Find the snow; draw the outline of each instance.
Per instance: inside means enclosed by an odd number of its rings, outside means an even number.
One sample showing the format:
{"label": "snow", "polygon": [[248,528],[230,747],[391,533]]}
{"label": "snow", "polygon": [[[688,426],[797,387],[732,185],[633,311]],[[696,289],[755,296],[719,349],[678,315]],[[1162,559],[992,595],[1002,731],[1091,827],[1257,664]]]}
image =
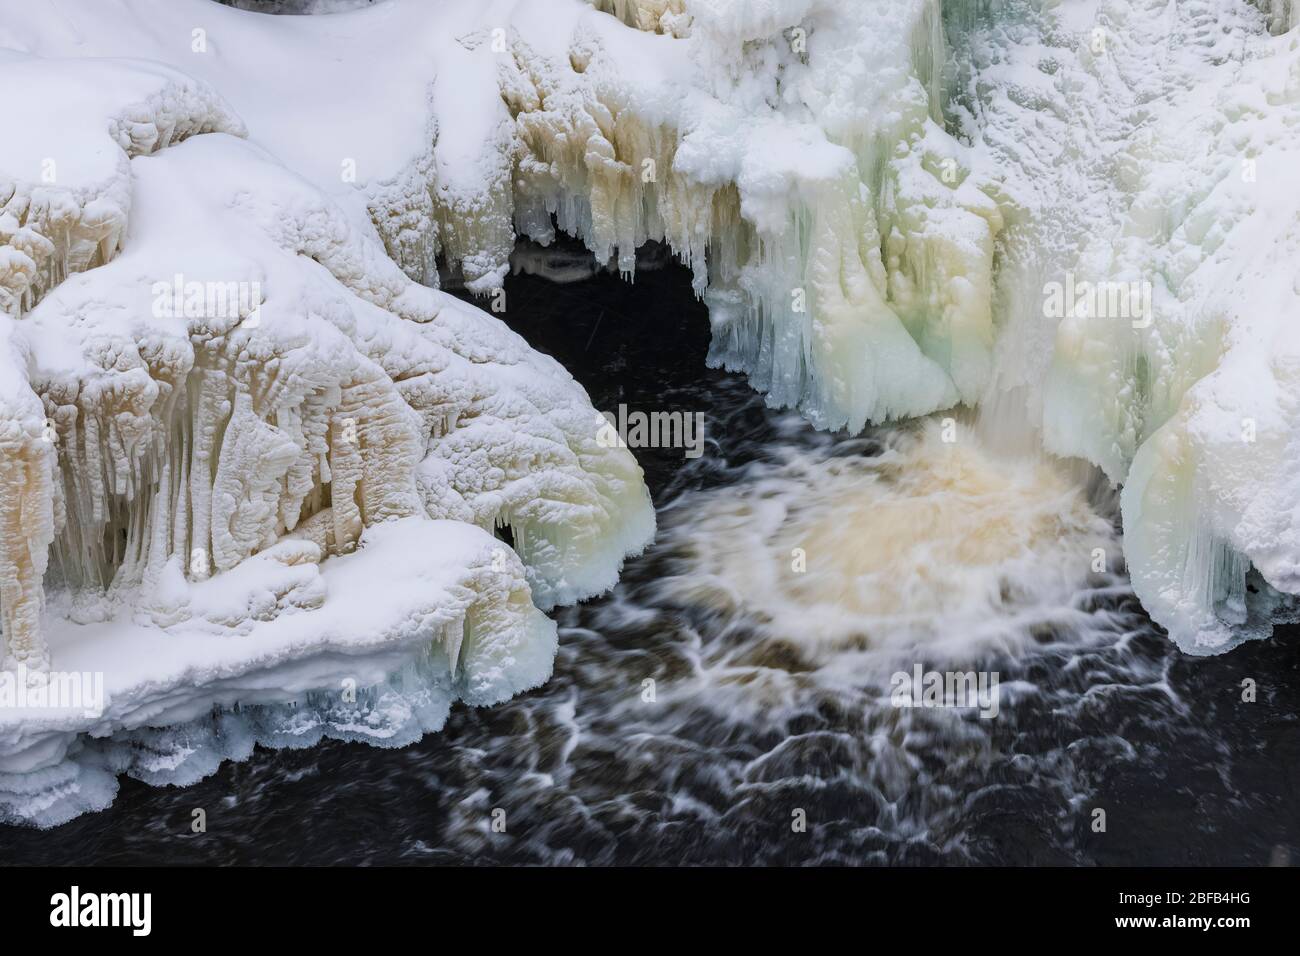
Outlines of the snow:
{"label": "snow", "polygon": [[[441,726],[452,703],[489,705],[546,680],[555,651],[555,628],[538,609],[582,599],[612,587],[624,557],[643,548],[653,533],[653,512],[633,456],[598,442],[597,412],[571,376],[483,312],[415,282],[391,258],[354,185],[332,196],[283,162],[205,81],[141,59],[66,61],[6,51],[0,68],[50,101],[74,100],[52,127],[25,112],[21,146],[0,146],[7,201],[0,212],[8,264],[0,341],[0,523],[0,590],[6,670],[38,683],[72,673],[103,673],[109,703],[99,717],[74,709],[0,707],[0,816],[47,826],[110,802],[118,771],[153,779],[193,779],[259,741],[282,746],[331,736],[405,743]],[[201,735],[213,719],[242,743],[211,734],[165,775],[152,762],[158,734]],[[337,685],[345,678],[370,710],[340,706]],[[30,28],[39,18],[5,16],[6,30]],[[513,550],[490,533],[503,525],[512,531]],[[55,173],[45,179],[39,157],[54,157]],[[337,117],[319,135],[339,135]]]}
{"label": "snow", "polygon": [[[252,137],[378,230],[390,254],[415,278],[429,282],[439,250],[462,268],[468,289],[485,294],[502,283],[516,233],[549,242],[553,220],[631,274],[637,247],[649,239],[665,239],[696,272],[697,289],[719,307],[712,364],[742,370],[778,404],[797,405],[819,426],[850,427],[975,401],[993,332],[987,300],[998,208],[962,174],[948,180],[942,161],[962,154],[934,119],[938,110],[927,98],[944,55],[936,2],[903,0],[849,6],[828,1],[762,4],[511,2],[433,4],[396,0],[323,17],[270,17],[188,0],[149,9],[109,0],[78,14],[76,29],[55,18],[15,17],[8,44],[45,55],[139,56],[146,36],[150,55],[212,83],[247,123]],[[947,329],[977,354],[953,364]],[[195,29],[205,30],[206,53],[191,49]],[[340,176],[351,160],[355,184]]]}
{"label": "snow", "polygon": [[[556,645],[555,626],[530,603],[520,564],[488,534],[461,523],[410,518],[367,528],[357,553],[325,562],[319,574],[329,595],[330,612],[286,614],[256,624],[246,633],[177,633],[115,620],[93,630],[68,623],[50,636],[54,652],[69,671],[106,674],[106,708],[97,719],[47,710],[3,726],[4,760],[0,765],[0,817],[51,825],[110,802],[117,785],[102,764],[152,783],[189,783],[211,772],[221,759],[245,757],[255,741],[270,746],[307,746],[325,737],[399,747],[441,728],[454,701],[486,706],[541,683],[549,676]],[[215,726],[243,741],[237,749],[220,739],[205,740]],[[200,740],[168,751],[164,766],[161,739]],[[237,585],[225,585],[230,598]]]}
{"label": "snow", "polygon": [[[103,675],[105,704],[100,715],[52,708],[6,710],[0,728],[0,817],[58,823],[95,802],[100,781],[64,782],[54,791],[23,786],[44,777],[69,774],[65,763],[84,764],[80,749],[109,736],[124,755],[129,731],[198,723],[213,711],[287,705],[304,722],[308,696],[338,712],[323,732],[340,740],[439,730],[453,700],[482,705],[498,702],[549,678],[556,642],[555,625],[533,606],[520,562],[489,534],[466,524],[413,517],[366,528],[357,551],[317,565],[300,553],[295,557],[283,543],[208,581],[188,586],[193,605],[207,609],[210,628],[162,628],[137,624],[125,611],[92,628],[58,620],[49,633],[50,648],[62,671]],[[416,729],[387,724],[347,698],[348,689],[383,687],[395,675],[418,666],[426,673],[423,724]],[[243,616],[275,583],[264,567],[302,568],[306,586],[327,603],[324,614],[298,607]],[[130,772],[149,756],[136,753]],[[355,729],[342,720],[350,712]]]}

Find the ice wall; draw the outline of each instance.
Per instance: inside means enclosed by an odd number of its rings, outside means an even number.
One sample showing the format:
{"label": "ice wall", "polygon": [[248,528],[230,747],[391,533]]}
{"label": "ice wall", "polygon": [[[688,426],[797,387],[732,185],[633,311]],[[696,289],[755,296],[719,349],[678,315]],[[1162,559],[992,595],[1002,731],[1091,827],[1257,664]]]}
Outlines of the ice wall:
{"label": "ice wall", "polygon": [[52,447],[45,437],[43,410],[37,396],[27,387],[25,349],[14,333],[14,320],[0,315],[0,490],[0,580],[0,669],[8,670],[21,665],[37,668],[48,667],[48,655],[41,636],[41,617],[44,610],[43,580],[54,533],[55,504]]}
{"label": "ice wall", "polygon": [[[1286,264],[1300,231],[1296,194],[1288,184],[1298,62],[1292,5],[1218,0],[1052,3],[688,3],[670,32],[630,3],[609,12],[660,36],[638,43],[580,19],[560,55],[520,25],[500,74],[520,144],[513,185],[515,231],[546,241],[555,223],[631,274],[633,249],[648,238],[666,240],[693,269],[714,328],[711,362],[744,371],[774,404],[796,406],[818,426],[849,428],[963,404],[980,405],[985,431],[1035,440],[1052,454],[1088,459],[1124,490],[1125,560],[1144,605],[1186,651],[1218,653],[1290,617],[1298,590],[1297,485],[1294,295]],[[1054,308],[1051,289],[1093,288],[1093,299]]]}
{"label": "ice wall", "polygon": [[0,483],[0,521],[4,522],[4,544],[0,545],[0,629],[4,633],[3,666],[43,667],[49,663],[40,634],[44,575],[57,519],[63,518],[54,460],[54,427],[29,385],[32,346],[18,320],[69,275],[104,264],[121,248],[131,201],[129,158],[147,154],[198,133],[222,130],[238,133],[243,129],[213,93],[178,73],[153,65],[71,61],[41,61],[0,49],[0,67],[10,88],[29,90],[6,116],[13,129],[0,155],[0,322],[0,440],[5,450]]}
{"label": "ice wall", "polygon": [[[1017,426],[1040,426],[1044,446],[1056,454],[1086,458],[1122,485],[1126,559],[1136,592],[1149,612],[1186,651],[1219,653],[1289,617],[1297,590],[1297,464],[1296,289],[1288,263],[1300,238],[1300,198],[1284,171],[1294,167],[1300,52],[1295,31],[1276,36],[1279,10],[1208,0],[1174,3],[1101,1],[1076,4],[1008,3],[998,15],[952,25],[965,39],[956,54],[952,123],[973,141],[975,162],[1002,176],[1008,225],[1002,239],[995,301],[1003,322],[985,411]],[[1050,307],[1050,295],[1068,284],[1104,291],[1093,300],[1082,294],[1067,315]],[[1123,309],[1122,291],[1139,289],[1149,302],[1145,313]]]}

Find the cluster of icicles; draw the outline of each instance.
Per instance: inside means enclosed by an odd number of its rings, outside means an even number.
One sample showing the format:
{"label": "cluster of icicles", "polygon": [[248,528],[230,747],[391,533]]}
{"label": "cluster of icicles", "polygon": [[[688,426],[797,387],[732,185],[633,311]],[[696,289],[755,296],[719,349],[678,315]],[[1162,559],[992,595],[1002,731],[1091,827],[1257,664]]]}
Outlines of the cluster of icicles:
{"label": "cluster of icicles", "polygon": [[[6,668],[51,666],[42,626],[48,584],[69,597],[64,611],[81,623],[105,621],[126,609],[137,623],[171,628],[203,613],[189,604],[185,582],[206,580],[262,552],[287,565],[312,564],[355,548],[366,526],[412,515],[514,529],[506,571],[524,564],[533,602],[545,608],[611,587],[623,555],[644,545],[654,527],[648,499],[631,453],[597,445],[594,411],[572,379],[494,320],[412,280],[320,193],[243,141],[244,125],[200,83],[168,70],[157,96],[129,108],[112,137],[123,153],[111,179],[70,189],[7,181],[0,211],[0,456],[0,602]],[[228,242],[262,257],[266,295],[223,315],[131,316],[129,309],[149,302],[150,281],[118,268],[132,213],[148,192],[180,228],[221,231],[223,215],[248,232]],[[155,262],[189,240],[143,232],[128,241],[136,257]],[[223,188],[212,170],[241,168],[248,173],[207,208],[200,197]],[[318,588],[280,596],[282,604],[316,608],[325,598]]]}

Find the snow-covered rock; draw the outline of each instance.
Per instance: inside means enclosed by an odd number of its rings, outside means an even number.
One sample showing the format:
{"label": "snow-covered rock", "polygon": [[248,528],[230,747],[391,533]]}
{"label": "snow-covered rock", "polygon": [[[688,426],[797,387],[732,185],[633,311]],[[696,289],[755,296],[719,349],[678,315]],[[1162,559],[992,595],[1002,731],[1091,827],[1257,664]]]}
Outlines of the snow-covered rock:
{"label": "snow-covered rock", "polygon": [[[5,51],[0,66],[6,88],[28,88],[45,104],[20,109],[23,135],[0,144],[7,294],[0,332],[0,522],[0,588],[6,680],[19,673],[26,698],[72,673],[102,674],[105,695],[96,713],[56,706],[57,694],[34,710],[0,698],[0,815],[48,825],[111,800],[113,770],[140,771],[124,732],[194,721],[215,707],[311,706],[320,713],[310,735],[350,736],[357,692],[374,703],[393,679],[421,701],[381,720],[387,739],[407,741],[440,726],[452,701],[491,704],[546,680],[555,651],[555,628],[538,610],[610,588],[626,554],[641,550],[654,532],[650,501],[631,453],[598,442],[600,418],[573,377],[483,312],[415,282],[390,258],[372,221],[338,203],[245,135],[246,127],[208,84],[157,64],[131,60],[58,60]],[[208,752],[186,763],[209,772],[221,755]],[[266,710],[266,728],[290,721],[291,713]],[[113,735],[112,759],[87,738]],[[503,525],[510,528],[513,550],[490,533]]]}
{"label": "snow-covered rock", "polygon": [[[326,737],[400,747],[442,727],[453,701],[490,705],[543,682],[550,674],[556,647],[556,625],[534,607],[519,559],[489,534],[465,523],[413,517],[368,526],[354,552],[322,561],[314,544],[286,540],[203,582],[187,581],[177,567],[169,596],[187,611],[183,621],[165,628],[122,609],[93,624],[77,623],[69,594],[54,599],[48,638],[57,669],[45,677],[25,673],[27,688],[0,683],[0,820],[52,825],[111,803],[120,772],[154,783],[190,783],[212,772],[222,759],[246,757],[253,745],[302,747]],[[37,698],[37,692],[76,680],[80,694]]]}

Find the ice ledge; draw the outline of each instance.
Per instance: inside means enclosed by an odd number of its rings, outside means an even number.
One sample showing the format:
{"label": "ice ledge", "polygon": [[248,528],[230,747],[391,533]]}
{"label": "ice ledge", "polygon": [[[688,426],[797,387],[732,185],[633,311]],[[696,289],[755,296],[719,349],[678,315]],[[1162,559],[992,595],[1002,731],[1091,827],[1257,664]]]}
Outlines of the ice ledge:
{"label": "ice ledge", "polygon": [[[79,625],[52,614],[48,623],[51,648],[62,675],[85,675],[86,696],[66,707],[15,707],[11,680],[0,693],[0,821],[51,826],[111,803],[120,772],[154,783],[191,783],[214,771],[223,759],[246,757],[256,742],[272,746],[307,746],[325,737],[400,747],[442,727],[452,704],[491,705],[544,682],[550,675],[557,642],[555,624],[533,606],[519,558],[488,533],[465,523],[412,517],[367,527],[356,552],[307,566],[318,574],[323,599],[316,608],[286,607],[247,628],[196,627],[192,621],[166,629],[135,622],[127,609],[94,626]],[[238,568],[207,581],[231,604],[250,598]],[[92,699],[96,679],[102,682],[102,700]]]}

